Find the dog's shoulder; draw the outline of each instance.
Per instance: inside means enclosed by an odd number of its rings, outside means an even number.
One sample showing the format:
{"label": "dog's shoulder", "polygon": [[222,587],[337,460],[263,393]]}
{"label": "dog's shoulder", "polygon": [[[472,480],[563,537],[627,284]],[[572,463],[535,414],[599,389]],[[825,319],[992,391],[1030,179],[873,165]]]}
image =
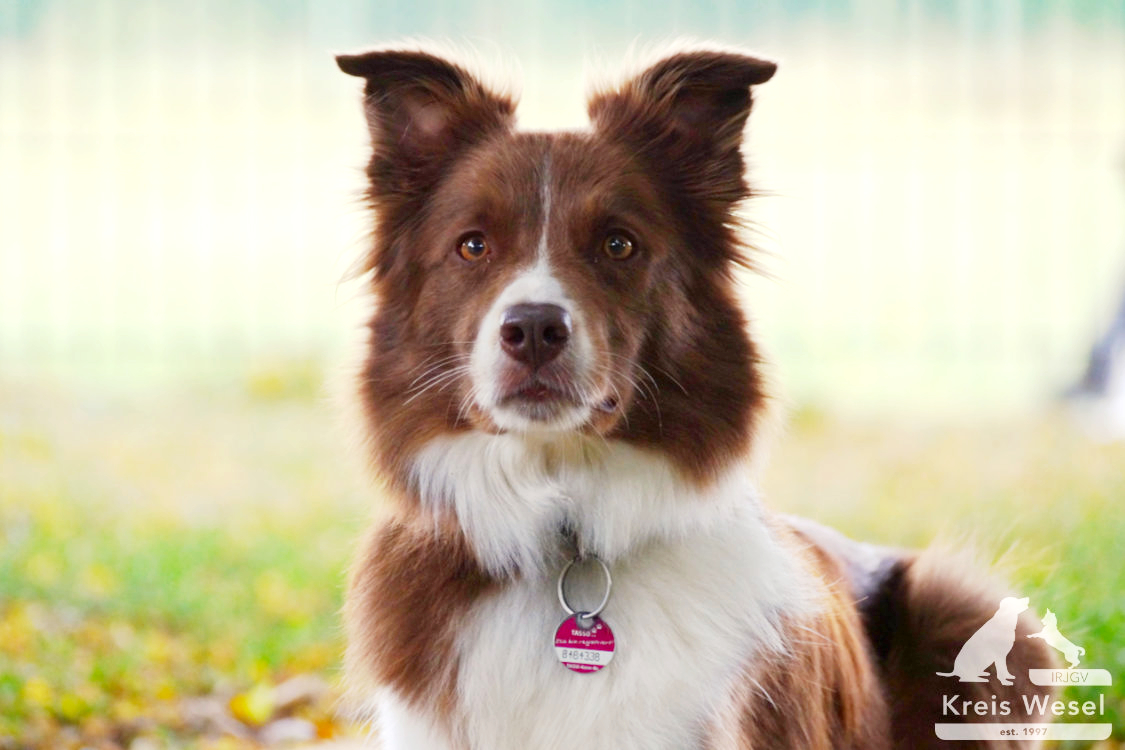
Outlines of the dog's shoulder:
{"label": "dog's shoulder", "polygon": [[441,527],[422,519],[408,516],[385,520],[374,527],[364,541],[351,572],[345,618],[349,636],[348,662],[353,681],[389,686],[408,701],[444,705],[452,700],[455,688],[454,645],[457,619],[495,583],[476,561],[460,531],[448,525]]}
{"label": "dog's shoulder", "polygon": [[[774,533],[794,552],[818,583],[818,607],[799,617],[790,618],[785,624],[787,648],[785,655],[764,655],[747,668],[748,679],[738,714],[738,734],[753,747],[800,748],[849,748],[875,750],[891,747],[887,705],[866,624],[864,610],[856,604],[865,597],[856,593],[878,586],[882,576],[893,575],[893,566],[868,545],[860,545],[827,528],[801,518],[784,516],[773,518]],[[802,716],[801,723],[791,720],[796,714]]]}

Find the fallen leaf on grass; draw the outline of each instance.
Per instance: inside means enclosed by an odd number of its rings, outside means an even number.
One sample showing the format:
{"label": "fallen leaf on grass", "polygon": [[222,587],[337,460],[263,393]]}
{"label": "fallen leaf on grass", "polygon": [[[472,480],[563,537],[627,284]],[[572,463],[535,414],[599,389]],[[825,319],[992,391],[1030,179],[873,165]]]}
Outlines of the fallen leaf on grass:
{"label": "fallen leaf on grass", "polygon": [[274,687],[266,683],[258,683],[246,692],[235,695],[229,702],[230,711],[238,720],[255,727],[265,724],[274,714],[276,703],[274,695]]}

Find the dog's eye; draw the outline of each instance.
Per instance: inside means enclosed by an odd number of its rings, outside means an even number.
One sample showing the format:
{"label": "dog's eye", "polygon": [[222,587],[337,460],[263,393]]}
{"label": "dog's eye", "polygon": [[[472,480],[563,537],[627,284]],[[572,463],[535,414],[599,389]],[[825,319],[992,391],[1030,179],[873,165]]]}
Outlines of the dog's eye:
{"label": "dog's eye", "polygon": [[479,234],[472,234],[462,239],[459,246],[458,252],[461,258],[467,261],[474,262],[480,260],[489,254],[490,250],[488,244],[483,236]]}
{"label": "dog's eye", "polygon": [[614,260],[624,260],[630,257],[634,252],[635,246],[633,241],[627,237],[621,234],[611,234],[603,241],[603,250],[607,256]]}

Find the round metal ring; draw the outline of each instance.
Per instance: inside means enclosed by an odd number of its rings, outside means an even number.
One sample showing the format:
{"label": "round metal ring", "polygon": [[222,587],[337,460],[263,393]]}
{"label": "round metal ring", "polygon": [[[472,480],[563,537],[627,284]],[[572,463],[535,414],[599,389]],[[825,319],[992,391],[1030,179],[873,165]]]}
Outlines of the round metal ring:
{"label": "round metal ring", "polygon": [[582,561],[577,557],[569,561],[561,571],[558,581],[557,590],[560,603],[566,612],[571,615],[578,614],[586,620],[596,617],[605,607],[608,602],[612,585],[612,578],[608,567],[600,558],[591,555],[583,559],[594,560],[601,568],[604,574],[606,581],[605,593],[600,603],[592,610],[579,613],[570,606],[566,599],[564,588],[566,577],[575,563]]}

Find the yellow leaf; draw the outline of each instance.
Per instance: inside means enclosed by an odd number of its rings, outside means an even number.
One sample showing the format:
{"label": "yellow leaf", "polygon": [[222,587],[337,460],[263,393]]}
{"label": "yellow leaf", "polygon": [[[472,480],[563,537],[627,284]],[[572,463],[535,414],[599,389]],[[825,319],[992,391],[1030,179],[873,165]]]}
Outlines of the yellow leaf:
{"label": "yellow leaf", "polygon": [[175,685],[170,680],[163,680],[158,686],[155,694],[158,700],[169,701],[175,698],[177,694]]}
{"label": "yellow leaf", "polygon": [[331,718],[323,717],[314,721],[317,731],[317,735],[319,739],[330,739],[335,737],[337,733],[337,728],[334,722]]}
{"label": "yellow leaf", "polygon": [[31,677],[24,685],[22,691],[22,695],[24,702],[30,705],[43,708],[49,707],[53,703],[54,693],[50,685],[43,679],[39,677]]}
{"label": "yellow leaf", "polygon": [[142,715],[142,707],[132,700],[124,699],[120,699],[113,702],[111,706],[110,713],[114,720],[125,723],[134,721]]}
{"label": "yellow leaf", "polygon": [[24,653],[30,648],[34,634],[34,628],[25,606],[16,603],[0,621],[0,652],[6,652],[13,655]]}
{"label": "yellow leaf", "polygon": [[81,697],[73,693],[66,693],[61,696],[59,700],[57,709],[60,716],[70,722],[73,722],[85,715],[88,711],[88,705]]}
{"label": "yellow leaf", "polygon": [[231,699],[229,707],[233,715],[241,721],[254,726],[259,726],[265,723],[272,717],[275,705],[274,690],[271,685],[264,683],[258,683],[247,692],[238,694]]}
{"label": "yellow leaf", "polygon": [[169,662],[174,650],[174,644],[171,638],[161,631],[152,631],[145,634],[143,645],[143,651],[146,659],[157,664],[165,664]]}

